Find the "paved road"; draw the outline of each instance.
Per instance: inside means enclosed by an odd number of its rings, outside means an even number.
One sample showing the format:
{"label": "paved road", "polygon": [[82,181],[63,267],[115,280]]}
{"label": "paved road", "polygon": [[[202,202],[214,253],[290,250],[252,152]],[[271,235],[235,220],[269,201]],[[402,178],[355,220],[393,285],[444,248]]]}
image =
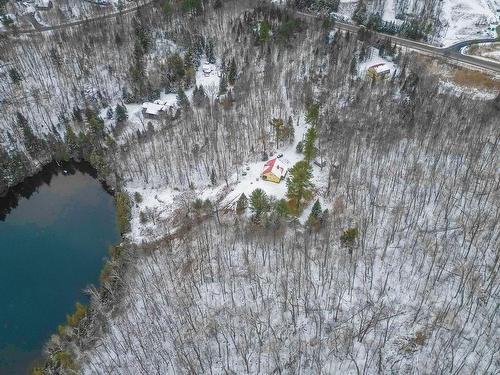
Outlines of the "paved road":
{"label": "paved road", "polygon": [[485,38],[481,39],[476,39],[460,42],[445,48],[447,50],[452,50],[458,52],[460,52],[463,47],[469,46],[475,44],[498,42],[499,42],[499,39],[488,38]]}
{"label": "paved road", "polygon": [[91,22],[106,19],[112,18],[118,16],[127,14],[133,12],[146,5],[150,4],[154,0],[143,0],[143,2],[136,1],[136,5],[122,10],[123,11],[117,11],[100,15],[87,19],[82,19],[68,22],[52,26],[43,26],[37,22],[34,24],[35,28],[31,29],[19,29],[15,31],[7,30],[0,31],[0,34],[30,34],[34,33],[50,31],[63,29],[74,26],[82,25]]}
{"label": "paved road", "polygon": [[[500,62],[482,59],[467,55],[462,55],[460,51],[462,47],[479,42],[490,42],[496,40],[488,39],[479,39],[458,43],[449,47],[442,48],[400,37],[392,35],[376,32],[371,32],[373,33],[381,38],[389,38],[398,45],[405,47],[431,55],[481,68],[490,72],[496,73],[500,73]],[[355,25],[339,21],[335,21],[335,27],[339,29],[349,31],[355,33],[359,31],[360,27]],[[296,14],[307,20],[317,20],[319,16],[304,12],[296,11]]]}
{"label": "paved road", "polygon": [[[382,38],[389,38],[398,45],[405,47],[449,60],[471,65],[495,73],[500,73],[500,62],[482,59],[466,55],[462,55],[460,51],[462,47],[479,42],[490,42],[494,39],[480,39],[462,42],[449,47],[443,48],[436,47],[431,45],[387,34],[375,32],[375,34]],[[154,0],[143,0],[142,4],[137,1],[137,5],[123,10],[97,16],[93,18],[68,22],[53,26],[42,26],[38,25],[33,29],[27,29],[17,30],[17,34],[28,34],[62,29],[85,24],[89,22],[106,19],[133,12],[144,6],[149,4]],[[359,31],[359,26],[338,21],[334,25],[339,29],[346,30],[355,33]],[[305,19],[310,20],[317,20],[319,16],[304,12],[296,11],[296,14]],[[14,33],[11,31],[3,31],[2,34],[9,34]]]}

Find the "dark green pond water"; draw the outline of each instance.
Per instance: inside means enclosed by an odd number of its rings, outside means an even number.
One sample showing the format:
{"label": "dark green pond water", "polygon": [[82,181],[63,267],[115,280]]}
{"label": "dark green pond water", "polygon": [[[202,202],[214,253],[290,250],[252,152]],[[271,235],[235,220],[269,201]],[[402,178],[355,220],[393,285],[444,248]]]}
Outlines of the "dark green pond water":
{"label": "dark green pond water", "polygon": [[112,196],[107,193],[99,182],[91,176],[87,165],[74,164],[63,168],[70,170],[66,176],[62,170],[53,165],[15,189],[5,198],[0,198],[0,374],[26,374],[40,356],[43,345],[60,323],[64,323],[66,314],[73,312],[76,301],[87,302],[87,298],[82,291],[86,286],[97,283],[108,246],[119,241],[115,218],[115,211]]}

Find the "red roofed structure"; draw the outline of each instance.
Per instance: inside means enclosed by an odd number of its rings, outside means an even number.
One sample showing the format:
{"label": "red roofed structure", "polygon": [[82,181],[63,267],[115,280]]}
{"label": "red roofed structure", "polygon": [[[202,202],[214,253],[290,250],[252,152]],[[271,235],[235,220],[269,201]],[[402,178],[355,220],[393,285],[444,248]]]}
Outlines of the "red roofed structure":
{"label": "red roofed structure", "polygon": [[283,179],[284,179],[287,173],[287,168],[279,159],[275,158],[266,162],[261,175],[263,179],[269,181],[273,182],[278,183]]}

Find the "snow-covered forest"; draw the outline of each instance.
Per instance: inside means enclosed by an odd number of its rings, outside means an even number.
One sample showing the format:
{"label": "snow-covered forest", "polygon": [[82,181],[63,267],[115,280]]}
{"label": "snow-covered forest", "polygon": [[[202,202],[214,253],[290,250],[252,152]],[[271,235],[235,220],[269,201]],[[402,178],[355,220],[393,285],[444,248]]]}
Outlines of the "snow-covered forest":
{"label": "snow-covered forest", "polygon": [[[78,307],[47,345],[47,362],[36,374],[241,374],[495,374],[500,368],[499,274],[500,262],[500,96],[495,88],[476,96],[457,84],[445,83],[432,64],[415,53],[363,34],[336,31],[327,19],[307,21],[275,4],[213,0],[188,10],[156,4],[123,16],[63,30],[25,36],[8,36],[0,39],[1,78],[0,83],[0,192],[53,159],[87,159],[116,191],[123,243],[111,250],[98,287],[89,288],[91,304]],[[264,184],[269,205],[256,220],[255,204],[237,206],[242,193],[250,196],[260,182],[248,176],[272,155],[282,154],[284,164],[303,158],[299,148],[313,128],[318,133],[313,152],[321,161],[311,167],[312,185],[299,210],[285,212],[275,209],[290,193]],[[386,80],[365,78],[366,65],[377,57],[395,66]],[[394,8],[403,7],[434,17],[440,5],[435,1],[394,2]],[[141,104],[157,100],[174,103],[162,116],[147,116]],[[217,68],[211,74],[202,71],[207,63]],[[286,134],[278,133],[277,124],[283,124]],[[384,1],[369,6],[384,9]]]}

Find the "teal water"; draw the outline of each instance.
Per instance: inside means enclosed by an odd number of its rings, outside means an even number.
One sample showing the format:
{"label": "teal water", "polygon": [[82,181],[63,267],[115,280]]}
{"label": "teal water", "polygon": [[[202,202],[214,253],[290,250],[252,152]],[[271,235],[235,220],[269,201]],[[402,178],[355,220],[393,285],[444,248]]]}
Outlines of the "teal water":
{"label": "teal water", "polygon": [[60,324],[65,322],[66,314],[73,312],[76,301],[87,302],[87,298],[82,291],[88,285],[98,283],[99,274],[109,245],[116,244],[119,240],[115,218],[115,211],[112,197],[106,192],[99,182],[89,175],[78,171],[73,171],[73,175],[53,174],[44,180],[51,183],[38,186],[29,199],[21,198],[17,200],[17,207],[13,208],[0,223],[0,374],[25,375],[40,356],[43,345]]}

